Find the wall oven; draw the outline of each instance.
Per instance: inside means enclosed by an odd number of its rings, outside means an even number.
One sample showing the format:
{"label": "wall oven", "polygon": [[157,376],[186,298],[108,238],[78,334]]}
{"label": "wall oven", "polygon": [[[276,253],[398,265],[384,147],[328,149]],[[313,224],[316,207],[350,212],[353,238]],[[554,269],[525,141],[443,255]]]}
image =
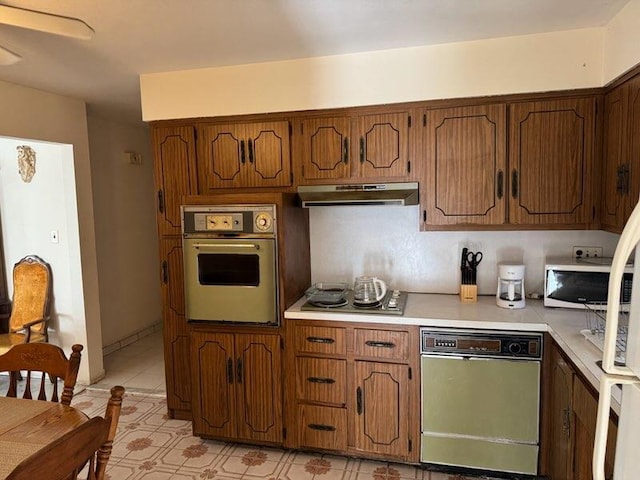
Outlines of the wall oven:
{"label": "wall oven", "polygon": [[277,224],[275,204],[261,205],[248,205],[182,206],[182,220],[186,315],[189,321],[203,321],[269,324],[277,325],[279,321],[278,308],[278,282],[276,230]]}

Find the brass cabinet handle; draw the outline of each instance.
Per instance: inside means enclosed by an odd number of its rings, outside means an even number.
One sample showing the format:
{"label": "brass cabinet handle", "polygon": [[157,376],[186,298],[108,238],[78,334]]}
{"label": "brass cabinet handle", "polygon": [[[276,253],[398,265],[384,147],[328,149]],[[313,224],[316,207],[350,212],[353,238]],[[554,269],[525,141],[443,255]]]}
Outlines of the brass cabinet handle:
{"label": "brass cabinet handle", "polygon": [[237,383],[241,384],[243,380],[242,381],[243,373],[243,369],[242,360],[243,359],[239,358],[237,360],[237,373],[236,371],[237,379]]}
{"label": "brass cabinet handle", "polygon": [[162,264],[162,280],[165,285],[168,284],[168,265],[167,261],[163,261]]}
{"label": "brass cabinet handle", "polygon": [[228,358],[227,361],[227,373],[228,383],[231,384],[233,383],[233,362],[231,358]]}
{"label": "brass cabinet handle", "polygon": [[347,137],[345,137],[343,144],[343,161],[346,165],[348,163],[349,159],[349,142]]}
{"label": "brass cabinet handle", "polygon": [[318,424],[308,424],[307,427],[314,430],[323,431],[336,431],[336,427],[330,425]]}
{"label": "brass cabinet handle", "polygon": [[306,338],[307,341],[313,343],[331,344],[335,343],[335,340],[331,338],[310,336]]}
{"label": "brass cabinet handle", "polygon": [[157,196],[158,198],[158,209],[159,213],[163,214],[165,211],[164,199],[164,195],[162,190],[158,190]]}
{"label": "brass cabinet handle", "polygon": [[335,380],[331,378],[321,377],[309,377],[308,376],[307,381],[311,383],[326,384],[334,384]]}
{"label": "brass cabinet handle", "polygon": [[254,163],[254,154],[253,143],[252,139],[249,139],[247,143],[248,143],[248,153],[249,163]]}
{"label": "brass cabinet handle", "polygon": [[385,348],[395,348],[395,344],[391,342],[373,341],[369,340],[371,341],[366,341],[365,344],[366,345],[370,347]]}

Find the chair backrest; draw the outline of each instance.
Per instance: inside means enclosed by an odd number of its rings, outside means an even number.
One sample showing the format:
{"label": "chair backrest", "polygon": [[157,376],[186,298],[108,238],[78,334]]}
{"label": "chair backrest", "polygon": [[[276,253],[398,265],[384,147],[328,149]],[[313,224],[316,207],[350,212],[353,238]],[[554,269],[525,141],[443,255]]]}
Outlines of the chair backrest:
{"label": "chair backrest", "polygon": [[[33,372],[41,372],[41,376],[37,396],[38,400],[49,400],[67,405],[71,402],[79,368],[83,346],[78,344],[72,346],[72,352],[68,360],[60,346],[45,343],[26,343],[13,346],[9,351],[0,356],[0,372],[10,372],[9,385],[6,397],[16,397],[20,394],[17,380],[20,371],[27,371],[27,376],[24,385],[24,390],[21,394],[22,398],[33,399],[32,387],[37,387],[38,380]],[[58,400],[58,378],[62,379],[64,383],[62,394]],[[51,384],[47,384],[47,376],[51,380]],[[20,391],[23,385],[22,381],[20,385]],[[50,396],[46,390],[51,390]]]}
{"label": "chair backrest", "polygon": [[114,440],[116,435],[122,404],[122,400],[125,390],[122,386],[113,386],[110,391],[110,397],[107,404],[105,415],[105,419],[110,422],[109,431],[105,442],[100,447],[97,452],[95,462],[95,470],[93,467],[93,462],[90,466],[90,471],[87,480],[104,480],[105,478],[107,464],[110,457]]}
{"label": "chair backrest", "polygon": [[[7,480],[28,480],[41,479],[56,480],[77,479],[79,473],[87,462],[89,462],[89,470],[93,470],[95,454],[107,440],[110,427],[110,421],[101,417],[94,417],[56,440],[45,448],[35,453],[20,463],[7,478]],[[90,475],[88,478],[93,479]]]}
{"label": "chair backrest", "polygon": [[[13,284],[12,307],[9,323],[10,330],[14,332],[22,329],[23,325],[39,319],[47,319],[49,312],[49,305],[51,293],[51,271],[49,265],[38,256],[32,255],[22,258],[13,268]],[[46,321],[31,326],[31,332],[46,335],[47,330]]]}

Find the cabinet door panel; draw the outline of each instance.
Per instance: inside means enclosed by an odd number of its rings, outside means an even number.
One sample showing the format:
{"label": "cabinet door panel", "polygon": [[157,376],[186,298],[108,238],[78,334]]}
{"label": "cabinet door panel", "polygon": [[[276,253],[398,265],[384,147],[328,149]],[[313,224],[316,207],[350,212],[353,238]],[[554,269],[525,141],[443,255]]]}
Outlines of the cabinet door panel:
{"label": "cabinet door panel", "polygon": [[303,447],[316,448],[339,451],[345,451],[347,447],[347,412],[345,408],[341,408],[307,405],[299,405],[298,409],[298,413],[300,445]]}
{"label": "cabinet door panel", "polygon": [[236,412],[235,380],[233,374],[233,335],[229,334],[193,333],[191,339],[192,364],[196,381],[193,400],[194,434],[233,438],[236,434],[235,422]]}
{"label": "cabinet door panel", "polygon": [[296,395],[298,400],[318,402],[334,404],[346,406],[346,360],[325,359],[306,357],[300,357],[296,359]]}
{"label": "cabinet door panel", "polygon": [[627,104],[628,90],[626,85],[622,85],[605,96],[604,107],[604,139],[602,180],[604,187],[602,191],[601,208],[600,212],[602,227],[610,231],[620,232],[623,226],[628,200],[628,192],[625,184],[628,180],[628,161],[626,149],[627,145]]}
{"label": "cabinet door panel", "polygon": [[397,178],[405,178],[408,174],[409,113],[404,113],[364,116],[354,120],[354,132],[352,144],[352,151],[357,161],[353,165],[352,173],[356,176],[362,178],[386,178],[390,179]]}
{"label": "cabinet door panel", "polygon": [[628,131],[627,139],[629,144],[630,175],[629,180],[630,188],[629,201],[625,215],[623,225],[628,218],[632,210],[637,203],[640,196],[640,133],[640,94],[640,76],[637,76],[629,82],[629,104]]}
{"label": "cabinet door panel", "polygon": [[501,224],[505,222],[506,119],[506,105],[493,105],[433,110],[427,112],[426,149],[426,164],[421,196],[429,225],[475,224]]}
{"label": "cabinet door panel", "polygon": [[351,140],[349,136],[350,127],[348,118],[338,118],[307,119],[302,122],[302,177],[306,180],[315,180],[348,178],[350,174],[350,161],[351,163],[349,144]]}
{"label": "cabinet door panel", "polygon": [[574,429],[572,402],[572,395],[574,374],[571,368],[558,353],[555,347],[552,351],[552,370],[551,387],[552,391],[551,400],[551,433],[549,454],[550,476],[556,480],[573,480],[573,450],[572,433]]}
{"label": "cabinet door panel", "polygon": [[206,125],[200,127],[198,137],[199,161],[202,167],[199,180],[201,193],[210,189],[240,187],[244,185],[246,172],[245,166],[247,161],[247,144],[245,140],[245,130],[244,125],[228,124],[230,125]]}
{"label": "cabinet door panel", "polygon": [[183,289],[182,246],[180,238],[165,238],[160,241],[161,277],[161,288],[163,309],[164,350],[167,393],[167,402],[170,415],[176,410],[190,411],[191,407],[191,379],[189,359],[189,342],[187,326],[185,315]]}
{"label": "cabinet door panel", "polygon": [[180,205],[180,196],[197,193],[195,133],[193,127],[170,127],[166,128],[153,128],[153,134],[155,183],[157,187],[157,216],[158,230],[160,235],[175,234],[180,234],[181,230]]}
{"label": "cabinet door panel", "polygon": [[389,359],[409,360],[409,333],[400,331],[362,329],[355,329],[354,332],[355,355],[362,357],[385,358]]}
{"label": "cabinet door panel", "polygon": [[236,335],[236,359],[238,398],[238,438],[276,442],[282,442],[282,403],[280,337],[276,335]]}
{"label": "cabinet door panel", "polygon": [[249,187],[285,186],[291,185],[291,172],[289,122],[272,122],[270,123],[246,124],[248,172],[244,186]]}
{"label": "cabinet door panel", "polygon": [[356,388],[355,397],[354,436],[354,446],[357,450],[361,450],[376,454],[393,455],[399,458],[407,458],[409,445],[408,412],[409,405],[408,374],[409,367],[405,365],[387,364],[369,362],[355,361],[354,383]]}
{"label": "cabinet door panel", "polygon": [[591,172],[593,167],[595,124],[595,98],[532,102],[513,104],[510,108],[510,186],[509,221],[514,224],[529,224],[586,225],[591,219]]}

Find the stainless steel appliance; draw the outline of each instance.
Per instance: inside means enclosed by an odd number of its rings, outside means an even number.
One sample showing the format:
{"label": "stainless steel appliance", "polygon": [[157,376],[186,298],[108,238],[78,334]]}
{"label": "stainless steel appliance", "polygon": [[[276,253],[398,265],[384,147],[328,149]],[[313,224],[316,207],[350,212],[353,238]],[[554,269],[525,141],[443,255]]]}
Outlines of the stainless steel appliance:
{"label": "stainless steel appliance", "polygon": [[[605,303],[607,299],[612,258],[602,257],[593,257],[584,259],[564,258],[546,258],[544,290],[544,305],[550,307],[579,308],[586,308],[584,304]],[[621,303],[626,304],[630,303],[633,274],[633,265],[628,264],[624,269],[621,281]]]}
{"label": "stainless steel appliance", "polygon": [[189,321],[209,321],[278,324],[278,288],[276,231],[277,230],[276,205],[226,205],[204,206],[182,206],[182,219],[186,314]]}
{"label": "stainless steel appliance", "polygon": [[[323,294],[323,292],[317,290],[324,284],[317,284],[306,291],[308,297],[307,301],[299,308],[304,311],[317,311],[337,313],[355,313],[366,314],[403,315],[407,299],[407,293],[397,290],[388,290],[384,296],[380,301],[373,304],[362,305],[357,302],[354,303],[354,291],[346,288],[339,291],[338,295]],[[342,285],[333,283],[328,286]]]}
{"label": "stainless steel appliance", "polygon": [[298,186],[298,193],[303,207],[356,205],[361,206],[371,205],[376,206],[388,205],[395,206],[418,205],[418,182],[408,182],[406,183],[368,184],[330,185]]}
{"label": "stainless steel appliance", "polygon": [[421,424],[421,463],[461,467],[487,471],[508,472],[531,475],[537,474],[539,439],[540,376],[543,334],[478,330],[421,328],[421,385],[422,401]]}

